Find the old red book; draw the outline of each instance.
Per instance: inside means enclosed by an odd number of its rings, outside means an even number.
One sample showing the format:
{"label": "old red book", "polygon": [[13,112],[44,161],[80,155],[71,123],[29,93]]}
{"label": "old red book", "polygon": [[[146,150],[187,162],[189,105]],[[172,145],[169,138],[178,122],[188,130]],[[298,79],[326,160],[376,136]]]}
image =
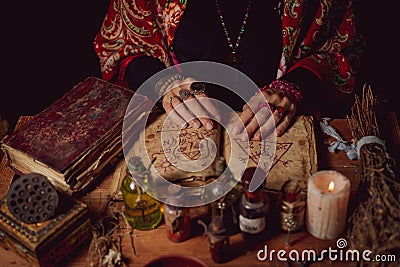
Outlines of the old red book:
{"label": "old red book", "polygon": [[[38,172],[46,176],[59,190],[71,194],[87,188],[95,179],[107,163],[122,150],[121,139],[122,125],[126,109],[134,93],[130,90],[107,82],[94,77],[88,77],[70,90],[59,99],[34,117],[22,127],[16,130],[2,140],[1,146],[9,158],[11,167],[22,173]],[[137,118],[141,113],[146,112],[152,102],[144,95],[133,98],[137,103],[132,104],[135,109],[130,111],[132,118]]]}

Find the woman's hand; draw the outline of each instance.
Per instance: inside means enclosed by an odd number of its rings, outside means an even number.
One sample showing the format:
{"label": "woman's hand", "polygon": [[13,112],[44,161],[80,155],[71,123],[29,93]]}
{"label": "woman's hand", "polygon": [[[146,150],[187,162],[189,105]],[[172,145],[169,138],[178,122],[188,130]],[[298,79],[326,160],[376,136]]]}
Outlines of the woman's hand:
{"label": "woman's hand", "polygon": [[[233,126],[233,134],[240,136],[244,139],[244,134],[247,134],[249,139],[255,140],[259,140],[272,132],[276,127],[276,135],[278,136],[282,135],[289,125],[296,112],[296,105],[287,94],[285,91],[279,89],[267,88],[250,98],[247,104],[243,105],[243,111],[238,122]],[[269,105],[270,109],[266,106]]]}
{"label": "woman's hand", "polygon": [[176,124],[182,127],[186,127],[188,124],[194,128],[198,128],[203,125],[206,129],[211,130],[214,126],[214,122],[209,118],[215,118],[218,122],[220,118],[220,114],[217,108],[206,94],[204,84],[196,82],[193,78],[189,77],[183,80],[176,80],[169,85],[162,99],[162,105],[166,112]]}

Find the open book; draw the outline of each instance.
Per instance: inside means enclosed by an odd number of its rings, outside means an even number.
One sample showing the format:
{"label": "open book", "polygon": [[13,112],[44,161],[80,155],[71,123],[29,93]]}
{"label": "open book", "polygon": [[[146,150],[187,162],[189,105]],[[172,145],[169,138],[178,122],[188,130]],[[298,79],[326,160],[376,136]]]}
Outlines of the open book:
{"label": "open book", "polygon": [[[285,181],[289,179],[296,179],[300,181],[300,186],[305,190],[309,176],[316,172],[318,167],[315,135],[313,118],[309,116],[297,116],[292,125],[282,136],[273,139],[275,143],[272,147],[269,140],[261,141],[251,141],[247,142],[235,139],[230,139],[226,131],[219,127],[215,129],[208,130],[203,127],[198,129],[188,128],[180,130],[165,124],[166,114],[161,114],[151,123],[147,127],[140,139],[144,139],[145,148],[139,144],[134,145],[131,154],[143,158],[148,159],[158,174],[168,180],[176,182],[195,177],[218,177],[220,171],[220,156],[225,160],[229,168],[235,168],[245,161],[248,167],[254,167],[258,164],[261,156],[270,157],[270,162],[260,162],[267,166],[261,166],[269,169],[266,182],[267,189],[274,190],[280,190]],[[185,163],[196,161],[195,168],[185,169]],[[235,155],[231,155],[233,147],[236,147]],[[210,155],[218,155],[212,158],[210,163]],[[234,162],[229,162],[230,158]],[[274,151],[269,150],[273,147]]]}

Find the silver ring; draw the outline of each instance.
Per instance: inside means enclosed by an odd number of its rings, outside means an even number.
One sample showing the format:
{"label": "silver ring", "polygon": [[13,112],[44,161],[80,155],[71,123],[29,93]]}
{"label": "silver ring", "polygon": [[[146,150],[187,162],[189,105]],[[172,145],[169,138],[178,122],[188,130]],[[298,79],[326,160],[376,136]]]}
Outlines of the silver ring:
{"label": "silver ring", "polygon": [[200,95],[204,93],[205,91],[205,84],[201,82],[194,82],[192,83],[191,83],[189,92],[194,95]]}
{"label": "silver ring", "polygon": [[191,95],[190,91],[186,89],[182,89],[180,90],[179,91],[179,95],[181,100],[185,100],[189,98]]}

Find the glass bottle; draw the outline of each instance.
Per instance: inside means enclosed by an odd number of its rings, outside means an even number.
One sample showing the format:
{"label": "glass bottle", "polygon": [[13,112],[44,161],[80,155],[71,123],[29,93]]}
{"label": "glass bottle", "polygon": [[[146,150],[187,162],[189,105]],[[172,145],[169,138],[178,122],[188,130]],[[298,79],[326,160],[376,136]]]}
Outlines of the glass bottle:
{"label": "glass bottle", "polygon": [[[129,174],[124,179],[121,188],[125,209],[125,214],[128,222],[134,229],[143,230],[148,230],[156,228],[162,220],[162,214],[160,206],[160,202],[155,199],[145,192]],[[130,170],[136,179],[148,179],[150,174],[145,168],[142,163],[137,157],[133,157],[128,163],[128,174]]]}
{"label": "glass bottle", "polygon": [[236,186],[222,198],[217,202],[218,213],[222,216],[224,225],[230,235],[236,234],[240,232],[238,219],[239,213],[239,208],[240,198],[243,193],[238,186]]}
{"label": "glass bottle", "polygon": [[190,237],[191,231],[191,224],[190,209],[187,207],[183,207],[184,201],[184,196],[179,187],[172,185],[168,187],[168,195],[167,199],[169,204],[165,204],[164,209],[164,217],[166,228],[167,238],[173,242],[181,242],[186,240]]}
{"label": "glass bottle", "polygon": [[267,194],[264,189],[264,183],[258,187],[255,191],[249,193],[249,185],[256,168],[249,168],[245,170],[242,178],[242,182],[244,193],[241,198],[240,203],[239,225],[242,235],[245,240],[258,240],[262,238],[265,234],[267,229],[267,220],[266,216],[268,212],[269,208],[269,199]]}
{"label": "glass bottle", "polygon": [[229,233],[224,225],[222,216],[218,215],[213,217],[211,222],[209,225],[207,234],[209,239],[210,251],[211,257],[214,262],[219,263],[223,263],[229,261],[230,257],[230,246]]}
{"label": "glass bottle", "polygon": [[301,194],[301,189],[299,185],[297,180],[288,180],[283,185],[279,196],[278,203],[278,210],[280,214],[281,229],[285,232],[294,232],[302,228],[304,224],[305,202],[305,196]]}

